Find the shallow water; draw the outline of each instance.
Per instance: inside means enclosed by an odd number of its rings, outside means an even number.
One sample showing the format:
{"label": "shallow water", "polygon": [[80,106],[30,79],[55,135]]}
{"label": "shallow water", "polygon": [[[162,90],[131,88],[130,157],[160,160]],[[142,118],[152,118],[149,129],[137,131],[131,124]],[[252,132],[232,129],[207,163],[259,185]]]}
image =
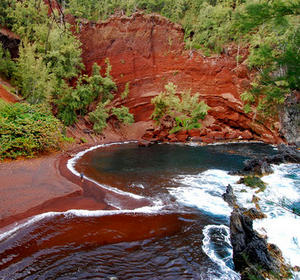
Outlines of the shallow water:
{"label": "shallow water", "polygon": [[[238,144],[198,147],[193,147],[178,145],[157,145],[142,149],[135,144],[112,145],[83,154],[76,162],[74,172],[84,172],[85,176],[111,189],[133,194],[138,198],[144,197],[150,198],[154,205],[133,210],[124,209],[109,211],[74,210],[62,213],[47,213],[35,217],[29,222],[0,235],[0,279],[111,279],[115,277],[121,279],[239,279],[239,275],[233,271],[232,252],[229,237],[229,218],[231,209],[221,198],[228,184],[232,184],[240,202],[253,207],[250,203],[254,190],[242,191],[246,186],[235,184],[240,177],[228,175],[228,171],[242,167],[242,163],[246,158],[259,157],[277,152],[270,146],[259,144]],[[257,228],[266,227],[271,240],[281,248],[285,257],[295,266],[300,250],[297,246],[300,234],[299,218],[265,201],[261,204],[270,217],[254,224]],[[275,168],[275,173],[265,178],[271,188],[264,194],[258,194],[268,198],[277,199],[284,194],[294,203],[300,203],[299,165],[283,165]],[[285,234],[272,228],[279,220],[289,234]],[[107,203],[115,204],[108,199]],[[293,230],[289,231],[289,225]]]}

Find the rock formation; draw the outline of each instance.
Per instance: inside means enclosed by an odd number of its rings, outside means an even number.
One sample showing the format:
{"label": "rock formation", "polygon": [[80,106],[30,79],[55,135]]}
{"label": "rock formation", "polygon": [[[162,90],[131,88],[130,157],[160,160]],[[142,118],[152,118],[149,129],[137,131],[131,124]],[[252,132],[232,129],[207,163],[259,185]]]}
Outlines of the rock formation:
{"label": "rock formation", "polygon": [[278,154],[264,157],[260,159],[251,159],[244,161],[244,165],[243,169],[229,172],[230,174],[235,175],[262,175],[272,173],[273,171],[270,164],[293,163],[300,163],[300,152],[294,147],[282,144],[278,146]]}
{"label": "rock formation", "polygon": [[[165,136],[165,140],[184,141],[189,138],[193,137],[206,142],[210,142],[227,139],[262,140],[269,143],[278,143],[282,141],[276,128],[270,129],[271,125],[265,125],[254,122],[251,115],[244,114],[243,105],[239,97],[242,92],[249,87],[252,75],[243,62],[248,54],[247,48],[240,50],[241,61],[236,61],[237,50],[233,47],[228,47],[226,53],[218,56],[206,57],[196,50],[186,50],[184,43],[184,32],[180,25],[174,24],[162,16],[151,14],[147,15],[140,13],[135,13],[131,17],[121,16],[123,17],[113,16],[107,21],[100,23],[94,23],[82,20],[78,25],[77,35],[82,43],[82,55],[84,63],[89,73],[94,62],[105,67],[105,58],[109,58],[112,68],[111,74],[117,83],[119,90],[115,100],[116,105],[126,105],[134,115],[136,121],[148,121],[153,109],[151,99],[164,89],[164,85],[169,82],[176,84],[179,90],[191,89],[192,93],[200,92],[201,97],[211,108],[201,130],[194,131],[192,136],[187,133],[183,134],[173,135],[169,138]],[[130,82],[130,95],[124,100],[120,99],[120,94],[128,82]],[[75,23],[74,19],[69,17],[69,21]]]}
{"label": "rock formation", "polygon": [[281,123],[281,131],[289,143],[294,143],[298,147],[300,147],[300,91],[296,91],[293,93],[286,99],[285,104],[283,111],[283,112],[280,117]]}
{"label": "rock formation", "polygon": [[236,196],[234,195],[232,186],[229,184],[226,189],[226,191],[222,196],[225,202],[227,202],[230,207],[237,207],[237,203]]}
{"label": "rock formation", "polygon": [[271,272],[280,273],[279,265],[276,259],[272,257],[268,250],[268,246],[266,241],[261,237],[253,229],[253,223],[252,219],[245,215],[241,213],[240,209],[234,209],[231,215],[230,220],[230,233],[231,241],[233,248],[233,260],[235,265],[235,269],[241,273],[241,280],[251,279],[250,277],[251,275],[257,277],[256,279],[265,279],[262,275],[263,272]]}

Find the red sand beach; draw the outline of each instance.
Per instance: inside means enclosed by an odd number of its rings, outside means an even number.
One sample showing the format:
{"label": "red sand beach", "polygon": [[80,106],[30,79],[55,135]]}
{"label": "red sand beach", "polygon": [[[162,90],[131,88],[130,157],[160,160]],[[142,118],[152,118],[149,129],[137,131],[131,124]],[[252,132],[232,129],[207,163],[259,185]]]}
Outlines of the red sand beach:
{"label": "red sand beach", "polygon": [[[70,151],[52,154],[33,159],[22,159],[14,161],[0,163],[0,176],[1,180],[0,187],[0,228],[38,214],[51,211],[64,211],[72,209],[103,210],[110,210],[115,208],[107,203],[113,197],[123,209],[133,209],[147,205],[149,205],[149,201],[145,199],[136,199],[129,196],[116,193],[101,187],[85,179],[81,182],[80,178],[74,175],[67,167],[67,161],[78,152],[87,148],[92,145],[82,145]],[[108,139],[102,142],[109,143]]]}

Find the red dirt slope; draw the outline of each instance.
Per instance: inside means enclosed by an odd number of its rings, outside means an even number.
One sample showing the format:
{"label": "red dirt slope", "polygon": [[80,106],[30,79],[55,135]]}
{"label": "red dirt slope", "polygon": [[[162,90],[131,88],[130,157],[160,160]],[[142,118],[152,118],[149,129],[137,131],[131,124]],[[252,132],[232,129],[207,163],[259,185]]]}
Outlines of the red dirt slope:
{"label": "red dirt slope", "polygon": [[0,99],[3,99],[8,102],[12,102],[14,103],[18,101],[18,100],[15,96],[10,93],[3,87],[1,83],[1,78],[0,81]]}
{"label": "red dirt slope", "polygon": [[208,142],[216,140],[234,139],[261,140],[272,143],[282,142],[276,129],[271,130],[270,125],[263,125],[253,121],[252,116],[244,113],[242,103],[239,97],[242,92],[250,86],[251,74],[243,63],[249,53],[244,49],[238,53],[242,60],[237,66],[236,58],[237,52],[235,48],[228,48],[226,54],[212,57],[206,57],[194,50],[185,50],[183,39],[184,33],[181,27],[158,15],[136,13],[130,17],[123,16],[121,17],[113,16],[108,21],[101,23],[82,22],[79,26],[80,32],[78,36],[82,43],[83,52],[82,57],[89,73],[94,62],[100,65],[105,66],[105,59],[109,58],[112,68],[112,75],[116,81],[119,88],[119,93],[123,91],[125,84],[130,81],[130,94],[125,101],[121,100],[118,95],[114,103],[127,105],[135,116],[135,121],[148,121],[152,111],[151,99],[161,91],[166,83],[172,82],[178,85],[179,90],[191,89],[192,93],[199,92],[208,105],[212,108],[204,125],[205,129],[200,132],[194,132],[194,136],[201,136]]}

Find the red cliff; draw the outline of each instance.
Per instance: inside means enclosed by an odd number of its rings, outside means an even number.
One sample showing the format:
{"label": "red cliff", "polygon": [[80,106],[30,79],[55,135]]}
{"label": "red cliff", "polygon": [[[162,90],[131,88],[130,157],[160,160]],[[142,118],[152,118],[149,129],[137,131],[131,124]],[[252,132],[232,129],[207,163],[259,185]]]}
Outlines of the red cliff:
{"label": "red cliff", "polygon": [[[276,126],[266,125],[253,121],[253,116],[245,114],[243,110],[243,105],[239,97],[242,92],[249,87],[251,76],[243,62],[248,54],[246,49],[241,50],[239,54],[242,59],[237,66],[236,57],[237,53],[234,48],[227,48],[227,54],[207,58],[196,51],[185,49],[184,40],[184,32],[180,25],[175,24],[161,16],[152,14],[148,15],[136,13],[130,17],[122,16],[123,17],[113,16],[108,21],[100,23],[83,22],[78,25],[79,32],[78,36],[82,43],[83,52],[82,57],[89,73],[93,63],[96,62],[100,65],[105,65],[105,59],[109,58],[112,68],[112,74],[119,88],[119,92],[114,103],[128,106],[138,122],[148,120],[153,110],[151,99],[164,89],[164,85],[169,82],[175,83],[179,90],[191,89],[192,93],[199,92],[202,98],[212,108],[204,122],[204,127],[201,132],[197,131],[190,132],[190,137],[196,137],[201,136],[203,141],[210,142],[217,140],[231,139],[260,140],[271,143],[281,142]],[[124,101],[119,97],[127,82],[130,82],[130,94]]]}

